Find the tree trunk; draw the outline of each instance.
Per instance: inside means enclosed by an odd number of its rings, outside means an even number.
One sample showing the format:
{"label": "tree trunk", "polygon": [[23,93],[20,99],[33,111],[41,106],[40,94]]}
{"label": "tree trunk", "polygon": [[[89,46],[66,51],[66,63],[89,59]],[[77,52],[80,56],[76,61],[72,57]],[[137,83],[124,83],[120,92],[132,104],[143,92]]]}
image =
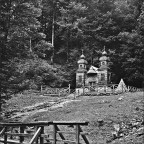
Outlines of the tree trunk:
{"label": "tree trunk", "polygon": [[55,2],[53,2],[53,14],[52,27],[52,50],[51,63],[53,66],[54,53],[54,36],[55,26],[54,28],[55,20]]}

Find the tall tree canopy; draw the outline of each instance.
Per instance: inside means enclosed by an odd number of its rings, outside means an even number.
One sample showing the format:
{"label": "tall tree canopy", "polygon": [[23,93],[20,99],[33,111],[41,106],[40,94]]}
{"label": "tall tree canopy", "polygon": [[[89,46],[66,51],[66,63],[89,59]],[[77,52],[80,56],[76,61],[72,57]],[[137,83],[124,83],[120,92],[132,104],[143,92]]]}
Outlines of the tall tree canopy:
{"label": "tall tree canopy", "polygon": [[70,83],[74,86],[75,80],[75,72],[77,68],[77,61],[83,49],[89,63],[98,66],[99,64],[98,59],[105,45],[111,60],[112,82],[117,83],[123,77],[127,83],[127,84],[141,87],[144,79],[144,57],[143,59],[144,51],[144,4],[143,0],[63,0],[0,0],[0,67],[1,65],[0,74],[0,91],[1,95],[15,91],[19,86],[19,89],[24,89],[33,87],[32,84],[38,88],[40,84],[46,84],[50,86],[64,86]]}

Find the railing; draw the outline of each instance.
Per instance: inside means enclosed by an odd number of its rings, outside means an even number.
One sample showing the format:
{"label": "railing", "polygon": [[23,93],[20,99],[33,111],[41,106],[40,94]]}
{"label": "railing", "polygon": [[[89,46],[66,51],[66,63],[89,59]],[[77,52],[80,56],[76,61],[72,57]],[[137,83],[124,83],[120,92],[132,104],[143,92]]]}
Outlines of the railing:
{"label": "railing", "polygon": [[[57,121],[49,122],[43,121],[45,122],[29,123],[4,123],[0,124],[1,129],[0,136],[0,142],[6,144],[10,143],[17,144],[34,144],[32,143],[41,144],[57,144],[57,142],[61,142],[65,144],[71,143],[74,144],[80,144],[80,140],[81,141],[86,144],[89,144],[89,141],[87,137],[85,136],[89,133],[85,132],[83,132],[81,126],[87,126],[88,124],[88,122],[77,122],[71,121],[65,122]],[[71,129],[68,131],[64,130],[60,130],[60,128],[59,126],[65,127],[65,129]],[[71,139],[75,137],[75,142],[74,140],[66,139],[67,137],[64,135],[69,135],[68,139],[69,138],[71,138]],[[17,141],[15,137],[19,137]],[[80,138],[81,135],[81,140]],[[53,132],[52,130],[53,128]]]}
{"label": "railing", "polygon": [[126,92],[134,92],[143,91],[143,89],[138,88],[130,86],[122,85],[121,86],[118,84],[108,84],[106,85],[96,85],[88,86],[84,86],[80,88],[77,88],[76,90],[76,94],[79,95],[101,95],[105,94],[107,95],[114,94],[118,94]]}
{"label": "railing", "polygon": [[68,96],[66,95],[70,94],[70,84],[68,87],[64,88],[49,88],[45,86],[41,86],[41,94],[45,95],[45,96],[49,95],[50,96]]}

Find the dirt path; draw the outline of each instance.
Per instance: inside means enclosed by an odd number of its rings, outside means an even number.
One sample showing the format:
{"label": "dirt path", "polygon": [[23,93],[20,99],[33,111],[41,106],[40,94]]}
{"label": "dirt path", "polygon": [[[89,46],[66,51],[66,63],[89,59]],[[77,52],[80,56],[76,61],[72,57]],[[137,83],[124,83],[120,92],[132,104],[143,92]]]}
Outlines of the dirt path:
{"label": "dirt path", "polygon": [[74,101],[78,101],[80,100],[66,99],[62,99],[56,102],[48,102],[38,103],[34,105],[26,107],[25,107],[21,110],[17,112],[13,113],[10,119],[13,119],[17,121],[21,121],[21,122],[25,121],[28,117],[40,112],[44,112],[50,110],[59,108],[63,108],[65,105]]}

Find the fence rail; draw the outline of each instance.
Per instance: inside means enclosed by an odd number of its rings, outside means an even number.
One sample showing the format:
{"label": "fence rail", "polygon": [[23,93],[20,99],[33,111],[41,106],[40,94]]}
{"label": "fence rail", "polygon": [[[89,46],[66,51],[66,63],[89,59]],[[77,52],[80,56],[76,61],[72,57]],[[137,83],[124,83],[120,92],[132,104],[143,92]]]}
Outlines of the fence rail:
{"label": "fence rail", "polygon": [[118,94],[126,92],[139,92],[144,90],[142,88],[138,88],[130,86],[122,85],[121,86],[118,84],[108,84],[106,85],[99,85],[85,86],[76,89],[76,94],[77,96],[80,95],[92,96],[93,95],[102,95],[106,94],[107,95],[114,94]]}
{"label": "fence rail", "polygon": [[[59,121],[55,121],[51,122],[43,121],[44,122],[26,123],[1,123],[0,126],[1,130],[0,135],[0,142],[6,144],[10,143],[17,144],[34,144],[32,143],[39,144],[57,144],[57,142],[61,142],[65,144],[71,143],[76,144],[80,144],[82,140],[84,142],[82,143],[89,144],[89,139],[85,136],[89,134],[88,133],[83,131],[81,127],[82,126],[87,126],[88,124],[88,122],[84,122],[66,121],[62,121],[64,122]],[[76,140],[66,139],[68,138],[64,136],[67,135],[74,135],[75,139]],[[70,130],[69,131],[63,130],[61,130],[59,126],[64,126],[66,130],[67,129],[70,128]],[[51,125],[53,128],[48,129]],[[19,137],[18,140],[14,137]],[[28,132],[28,128],[32,128],[29,130]],[[81,140],[80,138],[81,135]]]}
{"label": "fence rail", "polygon": [[62,96],[66,96],[70,94],[70,84],[68,87],[62,88],[50,88],[44,85],[42,86],[41,87],[41,94],[43,94],[45,96],[60,96],[58,97]]}

